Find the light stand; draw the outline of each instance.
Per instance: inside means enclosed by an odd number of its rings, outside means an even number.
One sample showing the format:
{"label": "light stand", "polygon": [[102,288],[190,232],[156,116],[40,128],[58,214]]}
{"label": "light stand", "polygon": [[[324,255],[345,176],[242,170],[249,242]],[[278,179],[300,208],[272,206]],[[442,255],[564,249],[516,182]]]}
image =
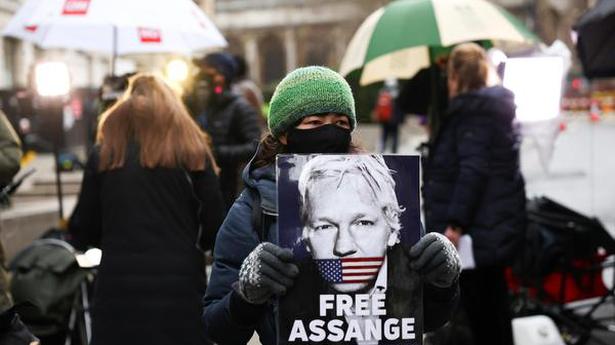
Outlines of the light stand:
{"label": "light stand", "polygon": [[65,102],[70,91],[70,80],[68,68],[63,62],[44,62],[36,65],[35,72],[35,83],[38,96],[39,108],[53,126],[52,136],[56,186],[58,201],[60,222],[63,222],[64,218],[63,199],[63,193],[61,179],[61,168],[59,160],[60,156],[60,149],[63,144],[64,134],[63,122]]}

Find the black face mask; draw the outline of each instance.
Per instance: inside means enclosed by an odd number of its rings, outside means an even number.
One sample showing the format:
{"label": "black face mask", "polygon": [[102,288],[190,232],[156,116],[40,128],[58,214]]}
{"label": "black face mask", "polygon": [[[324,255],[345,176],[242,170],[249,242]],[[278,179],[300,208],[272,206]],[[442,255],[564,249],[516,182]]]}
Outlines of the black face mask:
{"label": "black face mask", "polygon": [[350,129],[343,128],[334,124],[327,124],[315,128],[307,129],[302,129],[292,128],[287,133],[287,147],[289,153],[303,154],[314,153],[336,153],[343,154],[348,153],[351,139]]}

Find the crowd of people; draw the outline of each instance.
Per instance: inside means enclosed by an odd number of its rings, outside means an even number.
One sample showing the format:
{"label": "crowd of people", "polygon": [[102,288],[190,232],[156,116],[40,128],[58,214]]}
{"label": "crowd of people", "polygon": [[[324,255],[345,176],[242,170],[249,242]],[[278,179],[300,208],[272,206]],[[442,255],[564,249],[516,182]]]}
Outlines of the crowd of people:
{"label": "crowd of people", "polygon": [[[122,97],[101,115],[97,128],[96,143],[87,160],[80,195],[68,227],[75,248],[100,247],[103,252],[93,299],[92,344],[246,344],[256,332],[262,344],[276,344],[279,331],[275,318],[277,297],[293,293],[299,271],[307,268],[294,261],[291,250],[278,246],[278,209],[275,162],[277,154],[359,154],[367,152],[353,141],[353,132],[358,126],[354,99],[350,86],[338,73],[325,67],[302,67],[290,73],[276,86],[265,121],[262,115],[262,94],[245,76],[245,61],[226,53],[214,53],[194,61],[200,69],[192,91],[182,100],[161,78],[143,73],[132,76]],[[406,252],[388,240],[376,253],[398,251],[406,260],[404,271],[419,275],[423,291],[424,331],[435,331],[462,312],[472,330],[472,344],[512,344],[512,330],[503,269],[519,246],[523,234],[524,182],[519,170],[518,137],[512,93],[499,86],[487,87],[489,68],[484,49],[474,44],[462,44],[453,50],[448,61],[449,106],[437,132],[431,134],[428,155],[424,156],[423,193],[426,234]],[[398,107],[383,96],[379,117],[387,118],[382,148],[392,135],[394,153],[397,149],[397,127],[403,118]],[[456,249],[465,237],[470,239],[475,265],[464,269]],[[387,167],[366,157],[369,169],[391,179]],[[346,244],[358,252],[370,247],[358,235]],[[212,274],[207,280],[205,251],[213,250]],[[387,239],[400,230],[391,226],[379,229]],[[352,194],[352,188],[338,182],[337,191]],[[401,95],[392,82],[382,91]],[[370,182],[357,173],[353,178],[371,188]],[[326,159],[314,163],[322,170],[330,162]],[[310,241],[312,256],[320,251]],[[383,190],[394,194],[394,183]],[[343,207],[353,207],[356,197]],[[392,217],[384,208],[382,217]],[[374,281],[365,284],[371,290]]]}

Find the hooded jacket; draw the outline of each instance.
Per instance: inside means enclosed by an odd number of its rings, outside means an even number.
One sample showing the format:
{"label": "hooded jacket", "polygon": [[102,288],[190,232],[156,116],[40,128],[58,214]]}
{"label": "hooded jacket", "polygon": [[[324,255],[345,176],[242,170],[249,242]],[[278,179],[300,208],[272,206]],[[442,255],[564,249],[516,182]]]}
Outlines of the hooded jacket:
{"label": "hooded jacket", "polygon": [[463,232],[471,235],[473,242],[473,250],[477,268],[505,264],[512,259],[523,238],[525,222],[525,196],[524,181],[520,171],[519,145],[520,137],[515,121],[515,107],[513,94],[505,88],[497,86],[461,94],[452,99],[445,119],[439,132],[430,144],[428,156],[423,158],[423,191],[426,226],[429,231],[445,232],[447,225],[460,226]]}
{"label": "hooded jacket", "polygon": [[[203,302],[204,306],[203,319],[206,333],[209,339],[219,344],[246,344],[256,330],[262,344],[273,345],[277,343],[275,317],[276,307],[272,302],[261,305],[254,305],[243,300],[235,289],[238,279],[238,273],[243,261],[260,242],[258,230],[253,228],[252,217],[256,194],[260,197],[260,204],[262,216],[274,218],[262,240],[277,243],[277,191],[274,165],[251,169],[251,163],[244,169],[243,178],[246,187],[231,208],[217,235],[212,273]],[[458,286],[456,282],[452,287],[443,289],[425,285],[424,292],[424,323],[425,331],[437,328],[448,320],[458,300]]]}

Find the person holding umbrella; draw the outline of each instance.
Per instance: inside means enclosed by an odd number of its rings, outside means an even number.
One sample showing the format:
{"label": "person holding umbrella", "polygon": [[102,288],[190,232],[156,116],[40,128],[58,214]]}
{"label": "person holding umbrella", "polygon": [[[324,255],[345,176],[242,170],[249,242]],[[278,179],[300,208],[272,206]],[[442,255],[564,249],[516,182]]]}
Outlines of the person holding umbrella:
{"label": "person holding umbrella", "polygon": [[[515,104],[512,92],[500,86],[487,87],[489,68],[487,57],[483,48],[473,43],[465,43],[454,48],[448,61],[448,84],[450,99],[447,115],[442,122],[441,129],[429,145],[429,152],[423,163],[423,188],[425,219],[428,230],[443,233],[457,246],[466,241],[471,241],[472,258],[462,258],[468,269],[463,271],[460,278],[461,294],[461,306],[467,314],[475,345],[489,344],[512,345],[511,317],[503,266],[509,264],[522,243],[525,223],[525,199],[524,180],[520,170],[519,144],[520,136],[515,120]],[[469,267],[471,262],[475,262],[475,267]]]}
{"label": "person holding umbrella", "polygon": [[[328,153],[349,154],[363,152],[352,141],[352,132],[356,127],[355,102],[349,85],[339,74],[327,68],[312,66],[298,69],[288,74],[278,85],[271,100],[268,121],[269,132],[264,138],[251,162],[246,166],[243,175],[246,188],[231,208],[217,236],[211,279],[203,301],[204,305],[203,322],[209,339],[220,344],[232,344],[247,343],[256,331],[262,343],[268,345],[277,344],[275,316],[273,299],[291,289],[299,268],[292,260],[293,254],[289,249],[283,249],[274,244],[277,240],[277,216],[275,158],[279,153]],[[460,268],[459,259],[451,243],[443,235],[433,233],[425,236],[409,250],[410,268],[422,273],[424,285],[424,323],[426,330],[435,329],[447,321],[457,301],[457,279]]]}

